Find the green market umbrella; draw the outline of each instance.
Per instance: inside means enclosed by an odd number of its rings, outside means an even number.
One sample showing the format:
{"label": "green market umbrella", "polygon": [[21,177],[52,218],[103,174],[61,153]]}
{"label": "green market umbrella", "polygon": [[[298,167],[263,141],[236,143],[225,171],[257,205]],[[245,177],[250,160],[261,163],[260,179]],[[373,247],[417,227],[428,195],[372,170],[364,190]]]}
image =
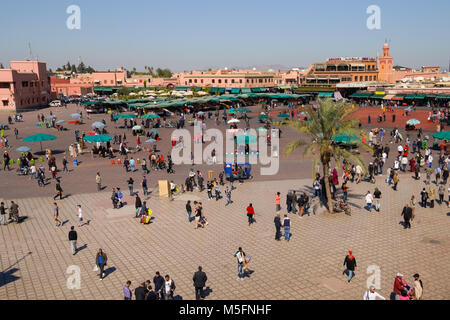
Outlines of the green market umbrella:
{"label": "green market umbrella", "polygon": [[114,119],[131,119],[136,118],[136,115],[134,114],[118,114],[114,116]]}
{"label": "green market umbrella", "polygon": [[40,142],[41,152],[42,150],[42,141],[45,141],[56,140],[56,137],[52,135],[40,133],[30,136],[29,136],[23,139],[24,142]]}
{"label": "green market umbrella", "polygon": [[238,144],[246,144],[253,143],[257,142],[257,137],[252,135],[247,134],[243,134],[245,135],[238,136],[236,141],[237,141]]}
{"label": "green market umbrella", "polygon": [[438,132],[434,134],[433,133],[433,137],[440,140],[450,140],[450,131],[440,131],[442,132]]}
{"label": "green market umbrella", "polygon": [[141,116],[141,119],[153,119],[160,118],[160,116],[154,113],[148,113],[146,114]]}
{"label": "green market umbrella", "polygon": [[281,118],[290,118],[290,115],[285,113],[281,114],[280,114],[276,117]]}
{"label": "green market umbrella", "polygon": [[268,115],[262,114],[264,115],[261,115],[257,118],[262,119],[268,119],[269,118]]}
{"label": "green market umbrella", "polygon": [[250,109],[246,108],[237,108],[236,111],[242,113],[250,113],[251,111]]}
{"label": "green market umbrella", "polygon": [[255,130],[260,131],[267,131],[267,129],[263,127],[259,127]]}
{"label": "green market umbrella", "polygon": [[149,131],[152,133],[158,134],[160,132],[156,129],[154,128]]}
{"label": "green market umbrella", "polygon": [[228,112],[229,114],[233,114],[237,112],[236,111],[234,108],[231,108]]}
{"label": "green market umbrella", "polygon": [[113,139],[113,137],[105,135],[89,135],[84,137],[83,136],[83,140],[86,142],[91,143],[97,142],[102,143],[109,141]]}
{"label": "green market umbrella", "polygon": [[420,124],[420,121],[416,119],[411,119],[406,122],[406,123],[410,125],[416,125]]}
{"label": "green market umbrella", "polygon": [[335,142],[338,143],[340,143],[349,144],[361,142],[361,140],[358,136],[344,133],[341,133],[331,139]]}

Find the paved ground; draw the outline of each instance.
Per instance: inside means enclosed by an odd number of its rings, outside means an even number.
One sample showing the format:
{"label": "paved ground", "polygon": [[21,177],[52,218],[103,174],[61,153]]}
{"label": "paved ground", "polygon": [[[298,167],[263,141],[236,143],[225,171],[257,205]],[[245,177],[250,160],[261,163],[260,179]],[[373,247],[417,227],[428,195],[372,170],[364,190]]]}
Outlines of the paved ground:
{"label": "paved ground", "polygon": [[[450,238],[449,234],[450,214],[446,206],[437,206],[433,209],[416,208],[416,217],[411,230],[405,230],[399,225],[401,209],[414,193],[417,198],[424,182],[413,181],[409,174],[401,174],[398,192],[393,191],[378,177],[377,185],[383,193],[381,213],[370,213],[363,209],[363,195],[369,190],[373,191],[374,185],[365,183],[350,185],[350,201],[353,207],[353,216],[323,214],[320,209],[316,216],[291,216],[293,237],[290,242],[274,242],[274,194],[279,190],[282,194],[283,213],[286,192],[290,189],[310,189],[311,161],[301,161],[301,149],[288,157],[282,155],[279,175],[262,177],[255,174],[254,181],[238,185],[232,196],[234,203],[226,208],[225,201],[208,201],[205,194],[194,192],[173,201],[152,196],[149,207],[155,212],[152,225],[141,225],[134,218],[134,201],[128,199],[129,205],[119,210],[111,210],[109,187],[121,186],[125,190],[128,177],[122,168],[109,165],[109,160],[91,159],[90,155],[81,156],[81,165],[70,174],[62,174],[64,191],[71,195],[59,203],[62,218],[66,223],[60,229],[54,226],[52,218],[52,205],[53,183],[40,189],[24,177],[17,177],[14,172],[0,172],[0,199],[18,201],[21,213],[28,218],[19,225],[0,226],[0,299],[122,299],[122,284],[130,279],[134,286],[141,281],[152,278],[156,270],[170,274],[177,284],[176,295],[184,299],[193,299],[192,274],[200,264],[208,275],[209,299],[361,299],[366,283],[368,266],[375,264],[381,267],[381,294],[389,298],[396,272],[402,272],[411,283],[413,273],[420,272],[425,283],[425,299],[446,299],[449,295],[447,267],[449,256]],[[195,230],[192,222],[188,224],[184,206],[187,199],[202,199],[209,224],[205,229]],[[76,256],[71,255],[67,236],[70,226],[75,224],[77,203],[83,205],[85,218],[91,222],[77,229],[79,237],[78,246],[83,248]],[[255,271],[244,281],[236,280],[237,271],[236,260],[232,255],[240,245],[253,258],[249,268]],[[100,246],[109,256],[108,277],[100,282],[92,270],[95,260],[95,254]],[[358,263],[356,278],[349,285],[342,274],[342,264],[347,250],[353,250]],[[69,290],[66,285],[67,277],[66,270],[72,264],[81,268],[81,290]],[[18,124],[21,137],[38,132],[53,132],[49,129],[38,129],[32,125],[35,113],[26,113],[26,123]],[[48,145],[54,149],[64,149],[73,139],[73,127]],[[248,228],[245,209],[250,201],[255,205],[257,223]],[[177,173],[171,177],[178,183],[182,183],[191,166],[175,167]],[[103,184],[109,186],[104,192],[96,192],[95,173],[99,167],[103,177]],[[282,147],[300,135],[286,128],[281,139]],[[161,129],[161,149],[167,154],[170,129]],[[152,187],[167,174],[153,172],[149,175]],[[63,119],[77,109],[57,109],[59,119]],[[23,143],[15,140],[11,130],[6,132],[14,149]],[[90,123],[105,117],[98,114],[83,128],[88,129]],[[139,184],[141,175],[139,171],[132,175]],[[213,169],[216,174],[222,167],[216,165]],[[210,167],[198,166],[205,173]],[[62,155],[56,157],[59,164]]]}
{"label": "paved ground", "polygon": [[[29,217],[20,225],[12,224],[1,227],[1,258],[0,299],[122,299],[121,289],[124,282],[130,279],[135,286],[140,281],[151,278],[156,270],[170,274],[177,285],[176,295],[184,299],[194,299],[191,277],[198,265],[202,265],[208,276],[209,299],[360,299],[364,291],[367,277],[366,270],[369,265],[378,265],[381,269],[381,294],[388,298],[391,291],[395,272],[402,272],[410,282],[414,273],[420,273],[426,285],[425,299],[447,299],[449,294],[447,266],[449,259],[450,237],[448,233],[450,216],[446,207],[437,205],[435,209],[416,208],[417,218],[411,229],[405,230],[399,225],[401,208],[421,182],[413,181],[408,174],[403,174],[398,192],[392,191],[380,178],[377,184],[383,193],[381,213],[370,213],[363,209],[362,193],[374,186],[366,183],[350,185],[350,201],[354,207],[352,217],[340,214],[331,216],[319,211],[316,216],[292,217],[292,238],[290,242],[274,240],[274,192],[281,190],[283,197],[290,188],[300,189],[311,184],[309,180],[292,180],[244,183],[233,192],[233,204],[225,208],[223,200],[205,200],[205,194],[195,193],[183,196],[184,200],[150,199],[150,207],[154,213],[153,224],[143,226],[134,219],[132,204],[115,211],[110,209],[109,193],[104,192],[76,195],[59,202],[63,221],[68,220],[62,228],[53,226],[51,200],[47,197],[23,199],[19,201],[21,211]],[[209,224],[205,229],[195,230],[193,223],[188,223],[184,205],[187,198],[202,199]],[[78,247],[86,245],[75,257],[71,255],[67,236],[70,226],[75,223],[76,204],[81,204],[90,223],[77,229],[79,236]],[[243,281],[236,280],[236,259],[232,256],[239,245],[252,257],[250,266],[254,273]],[[101,283],[92,270],[96,251],[101,246],[109,256],[108,275]],[[342,263],[347,250],[353,250],[358,266],[354,280],[349,284],[344,280]],[[77,264],[81,269],[81,290],[69,290],[66,286],[66,267]],[[255,205],[257,223],[249,228],[244,210],[250,201]]]}

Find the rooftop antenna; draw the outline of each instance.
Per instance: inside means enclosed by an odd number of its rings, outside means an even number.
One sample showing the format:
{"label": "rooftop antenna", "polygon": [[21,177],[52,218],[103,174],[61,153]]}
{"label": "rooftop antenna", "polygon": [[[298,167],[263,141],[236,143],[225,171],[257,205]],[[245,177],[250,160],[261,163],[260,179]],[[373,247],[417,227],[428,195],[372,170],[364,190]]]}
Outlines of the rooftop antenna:
{"label": "rooftop antenna", "polygon": [[31,46],[31,44],[32,43],[28,42],[29,52],[29,60],[31,61],[33,58]]}

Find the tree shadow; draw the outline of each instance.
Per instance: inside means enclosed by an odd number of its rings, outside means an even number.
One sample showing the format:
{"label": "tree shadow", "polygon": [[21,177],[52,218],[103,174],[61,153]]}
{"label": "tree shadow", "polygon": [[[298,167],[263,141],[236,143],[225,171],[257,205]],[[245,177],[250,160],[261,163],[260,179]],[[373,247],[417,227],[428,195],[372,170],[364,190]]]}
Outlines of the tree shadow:
{"label": "tree shadow", "polygon": [[17,280],[21,278],[13,274],[19,270],[18,268],[13,268],[6,271],[0,272],[0,287],[1,287]]}

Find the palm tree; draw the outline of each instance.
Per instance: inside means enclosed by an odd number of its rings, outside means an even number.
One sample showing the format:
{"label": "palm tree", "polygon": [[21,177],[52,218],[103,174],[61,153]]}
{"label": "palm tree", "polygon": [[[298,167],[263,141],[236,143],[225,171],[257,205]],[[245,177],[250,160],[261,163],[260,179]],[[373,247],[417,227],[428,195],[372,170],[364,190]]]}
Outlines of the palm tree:
{"label": "palm tree", "polygon": [[[317,111],[313,110],[311,106],[305,107],[307,115],[308,121],[288,121],[289,126],[312,137],[312,143],[307,143],[300,140],[292,142],[287,146],[285,151],[286,155],[291,154],[294,150],[303,145],[307,145],[302,156],[312,155],[314,160],[313,175],[315,175],[319,161],[322,165],[327,201],[328,211],[333,214],[333,206],[329,183],[329,173],[330,163],[333,158],[337,163],[342,157],[348,162],[353,162],[359,164],[365,172],[366,171],[364,163],[359,154],[355,152],[341,147],[333,141],[333,137],[342,134],[359,137],[365,135],[358,127],[359,120],[355,119],[348,119],[349,115],[357,110],[342,102],[335,103],[330,99],[319,99]],[[356,144],[371,152],[371,148],[357,139]]]}

